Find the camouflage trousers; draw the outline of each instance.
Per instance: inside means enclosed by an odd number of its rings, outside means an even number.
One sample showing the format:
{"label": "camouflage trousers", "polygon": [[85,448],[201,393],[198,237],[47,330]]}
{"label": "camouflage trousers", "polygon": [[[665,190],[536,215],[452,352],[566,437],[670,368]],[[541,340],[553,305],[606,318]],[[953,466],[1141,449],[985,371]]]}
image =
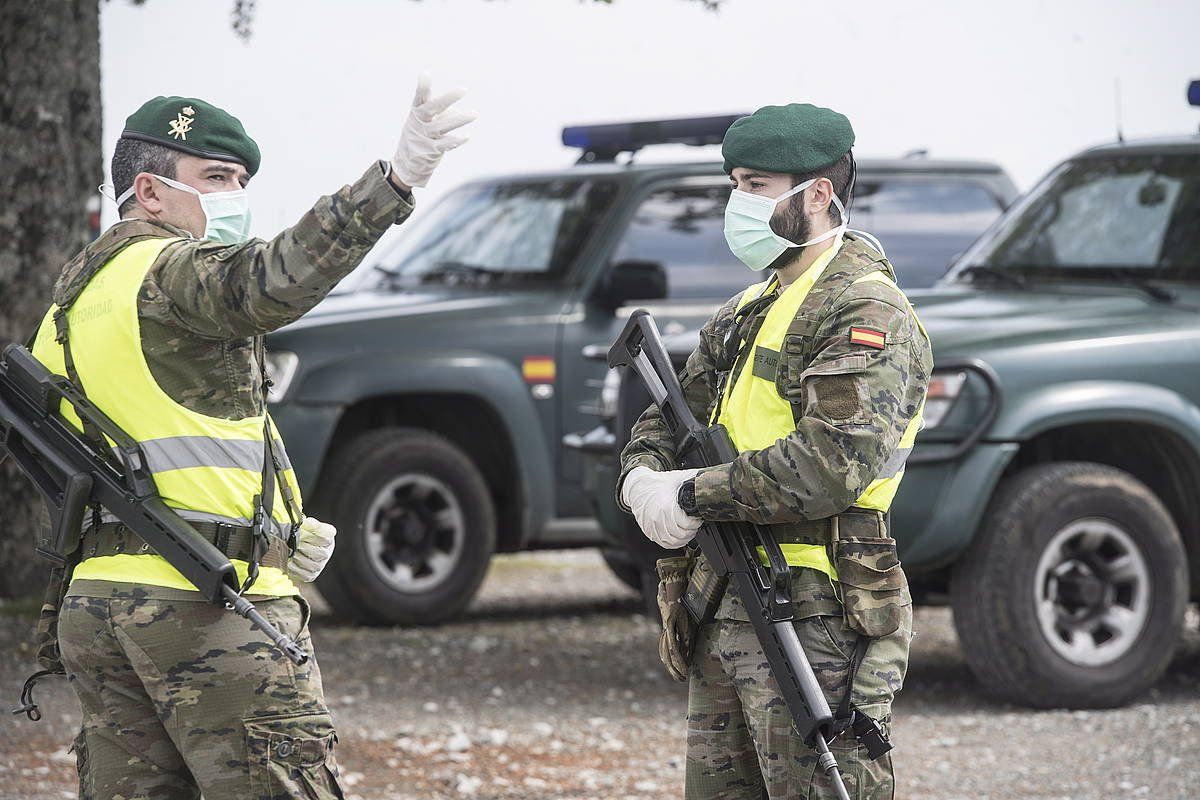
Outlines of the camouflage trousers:
{"label": "camouflage trousers", "polygon": [[[794,732],[791,719],[742,604],[730,591],[717,611],[717,619],[700,629],[690,669],[685,794],[687,800],[759,800],[763,797],[797,800],[824,800],[837,797],[826,775],[817,769],[816,751],[806,746]],[[793,570],[793,596],[797,601],[797,634],[832,709],[836,709],[845,693],[851,658],[860,635],[846,626],[840,603],[828,578],[819,572],[804,568]],[[852,701],[859,709],[889,729],[892,697],[900,690],[907,666],[912,620],[910,605],[904,608],[900,630],[871,642],[854,680]],[[891,753],[873,761],[848,731],[831,744],[852,800],[890,800],[895,796]]]}
{"label": "camouflage trousers", "polygon": [[265,617],[311,654],[308,663],[297,667],[244,619],[221,607],[196,600],[194,592],[93,581],[75,581],[64,603],[59,624],[59,641],[64,663],[83,710],[83,727],[75,742],[81,800],[193,800],[202,794],[208,800],[251,798],[341,798],[333,749],[337,738],[323,698],[321,680],[307,631],[308,605],[300,596],[258,600],[256,604]]}

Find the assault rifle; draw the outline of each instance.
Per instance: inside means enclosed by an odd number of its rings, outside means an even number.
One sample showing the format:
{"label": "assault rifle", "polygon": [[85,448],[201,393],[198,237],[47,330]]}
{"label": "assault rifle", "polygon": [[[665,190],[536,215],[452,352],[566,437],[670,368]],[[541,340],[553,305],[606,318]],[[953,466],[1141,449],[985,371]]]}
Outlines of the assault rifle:
{"label": "assault rifle", "polygon": [[[66,377],[50,373],[24,346],[9,344],[0,360],[0,461],[10,455],[40,493],[50,513],[50,527],[40,532],[35,552],[57,566],[63,566],[79,546],[87,505],[103,506],[181,573],[208,602],[225,605],[264,633],[297,665],[307,662],[308,654],[289,637],[277,629],[240,593],[236,571],[229,558],[161,500],[140,445],[97,408]],[[111,451],[85,439],[59,415],[62,401],[67,401],[78,417],[112,443]]]}
{"label": "assault rifle", "polygon": [[[835,720],[793,626],[789,568],[779,544],[765,527],[743,522],[708,522],[698,530],[696,542],[718,576],[727,577],[744,605],[799,736],[818,752],[818,766],[828,775],[840,800],[849,800],[835,757],[829,752],[828,742],[835,734]],[[675,442],[677,462],[681,468],[700,468],[732,462],[739,454],[727,431],[722,425],[702,426],[691,412],[659,332],[649,312],[640,309],[633,312],[608,354],[609,367],[631,367],[645,384]],[[758,553],[765,552],[768,564],[764,569]]]}

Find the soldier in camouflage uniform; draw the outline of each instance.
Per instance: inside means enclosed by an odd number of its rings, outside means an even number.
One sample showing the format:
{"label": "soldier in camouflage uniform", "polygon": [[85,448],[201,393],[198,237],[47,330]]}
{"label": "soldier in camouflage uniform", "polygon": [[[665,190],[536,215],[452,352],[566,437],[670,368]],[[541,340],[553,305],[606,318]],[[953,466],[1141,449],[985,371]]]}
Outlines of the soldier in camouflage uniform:
{"label": "soldier in camouflage uniform", "polygon": [[[692,413],[725,425],[741,453],[734,462],[700,470],[676,470],[675,445],[654,405],[641,416],[623,453],[618,495],[648,536],[667,548],[684,546],[703,521],[747,521],[771,526],[791,567],[797,633],[834,713],[848,723],[862,714],[888,730],[892,701],[905,676],[912,625],[911,596],[884,521],[920,421],[932,360],[929,342],[881,251],[858,234],[846,233],[846,210],[853,184],[853,132],[846,117],[826,109],[797,104],[762,109],[732,125],[724,141],[725,166],[735,187],[726,215],[726,237],[734,253],[753,270],[771,269],[774,276],[729,300],[705,326],[680,378]],[[690,799],[833,798],[833,788],[796,732],[740,599],[726,591],[711,621],[701,625],[692,644],[665,634],[664,661],[689,682],[685,796]],[[890,753],[873,761],[848,729],[831,744],[852,798],[893,798],[894,780]]]}
{"label": "soldier in camouflage uniform", "polygon": [[[124,403],[156,403],[197,434],[142,442],[163,499],[229,556],[244,582],[252,561],[262,566],[248,593],[265,617],[312,655],[307,606],[293,582],[314,580],[333,552],[333,527],[299,515],[299,491],[278,438],[267,452],[261,336],[303,316],[352,270],[388,228],[405,220],[413,208],[412,187],[425,185],[444,153],[465,141],[449,133],[473,118],[451,108],[461,91],[432,99],[424,76],[394,159],[371,164],[359,180],[322,199],[295,224],[269,241],[248,238],[248,211],[242,190],[259,165],[258,147],[233,116],[197,98],[158,97],[130,116],[113,157],[113,177],[121,219],[67,265],[55,289],[55,305],[39,332],[33,352],[51,368],[74,373],[94,404],[118,420]],[[83,725],[75,744],[82,798],[180,798],[341,797],[333,751],[336,739],[315,658],[297,667],[246,621],[217,605],[202,602],[192,586],[124,526],[97,510],[86,532],[56,627],[60,655],[83,708]],[[250,519],[222,517],[205,504],[251,506],[250,497],[214,497],[212,487],[245,485],[261,492],[274,459],[277,503],[268,511],[269,549],[256,555],[248,540]],[[145,383],[145,389],[109,387],[111,371]],[[54,309],[69,309],[69,337],[55,334]],[[258,445],[225,432],[257,430]],[[116,282],[129,287],[127,298],[108,292]],[[89,339],[107,331],[104,343]]]}

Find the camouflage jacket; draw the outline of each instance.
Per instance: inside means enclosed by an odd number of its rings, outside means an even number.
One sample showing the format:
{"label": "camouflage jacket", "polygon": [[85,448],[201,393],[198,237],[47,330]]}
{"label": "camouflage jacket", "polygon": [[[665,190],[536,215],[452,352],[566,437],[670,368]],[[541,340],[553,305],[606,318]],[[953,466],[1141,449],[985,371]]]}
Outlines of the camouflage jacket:
{"label": "camouflage jacket", "polygon": [[413,209],[411,198],[402,197],[388,182],[383,161],[372,165],[357,182],[323,198],[295,224],[269,241],[254,239],[234,246],[196,239],[185,231],[161,222],[133,219],[116,223],[66,265],[54,289],[53,301],[60,305],[77,297],[100,266],[132,242],[148,238],[181,237],[185,240],[167,245],[151,268],[141,287],[138,302],[142,352],[156,381],[172,399],[195,412],[228,419],[241,419],[261,413],[261,376],[255,338],[293,322],[312,308],[355,267],[389,227],[406,219]]}
{"label": "camouflage jacket", "polygon": [[[932,366],[931,347],[901,290],[880,281],[864,281],[842,288],[817,326],[814,340],[802,347],[789,336],[780,355],[778,384],[784,396],[799,408],[795,430],[765,449],[742,452],[733,462],[700,471],[695,481],[696,501],[700,516],[709,521],[743,520],[763,524],[779,524],[824,518],[846,511],[881,472],[924,399]],[[701,329],[698,348],[689,356],[680,378],[689,407],[699,420],[708,420],[727,375],[722,341],[734,322],[740,294],[725,304]],[[657,470],[676,469],[673,444],[656,406],[649,407],[634,426],[631,440],[622,453],[622,472],[617,484],[618,500],[625,475],[639,464]],[[864,258],[872,258],[863,243],[849,238],[811,291],[843,279]],[[853,326],[885,332],[883,349],[852,343],[849,333]],[[752,342],[765,319],[770,301],[742,323],[742,339]],[[892,278],[891,266],[882,260],[877,265]]]}

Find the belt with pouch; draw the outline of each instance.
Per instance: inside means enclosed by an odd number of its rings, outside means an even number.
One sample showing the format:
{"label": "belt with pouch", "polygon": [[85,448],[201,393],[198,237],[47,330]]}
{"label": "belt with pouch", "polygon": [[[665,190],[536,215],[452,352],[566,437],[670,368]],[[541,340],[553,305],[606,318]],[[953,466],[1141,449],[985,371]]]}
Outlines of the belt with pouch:
{"label": "belt with pouch", "polygon": [[[839,538],[847,537],[868,538],[883,538],[887,536],[886,516],[880,511],[853,507],[833,517],[816,520],[808,520],[769,526],[774,537],[780,544],[820,545],[828,548]],[[699,625],[712,620],[725,593],[728,581],[727,576],[718,576],[694,545],[690,552],[696,557],[682,601],[692,619]]]}
{"label": "belt with pouch", "polygon": [[888,535],[885,515],[879,511],[853,507],[835,516],[817,520],[807,520],[768,526],[776,540],[780,543],[827,545],[842,537],[874,538],[884,538]]}
{"label": "belt with pouch", "polygon": [[[102,524],[83,532],[80,547],[80,560],[121,554],[138,555],[157,555],[156,551],[131,529],[123,523],[116,522]],[[224,523],[202,521],[189,523],[198,533],[229,558],[250,562],[254,548],[253,528],[246,526],[237,526]],[[271,535],[267,552],[259,561],[261,567],[285,568],[289,557],[289,546],[281,537]]]}

